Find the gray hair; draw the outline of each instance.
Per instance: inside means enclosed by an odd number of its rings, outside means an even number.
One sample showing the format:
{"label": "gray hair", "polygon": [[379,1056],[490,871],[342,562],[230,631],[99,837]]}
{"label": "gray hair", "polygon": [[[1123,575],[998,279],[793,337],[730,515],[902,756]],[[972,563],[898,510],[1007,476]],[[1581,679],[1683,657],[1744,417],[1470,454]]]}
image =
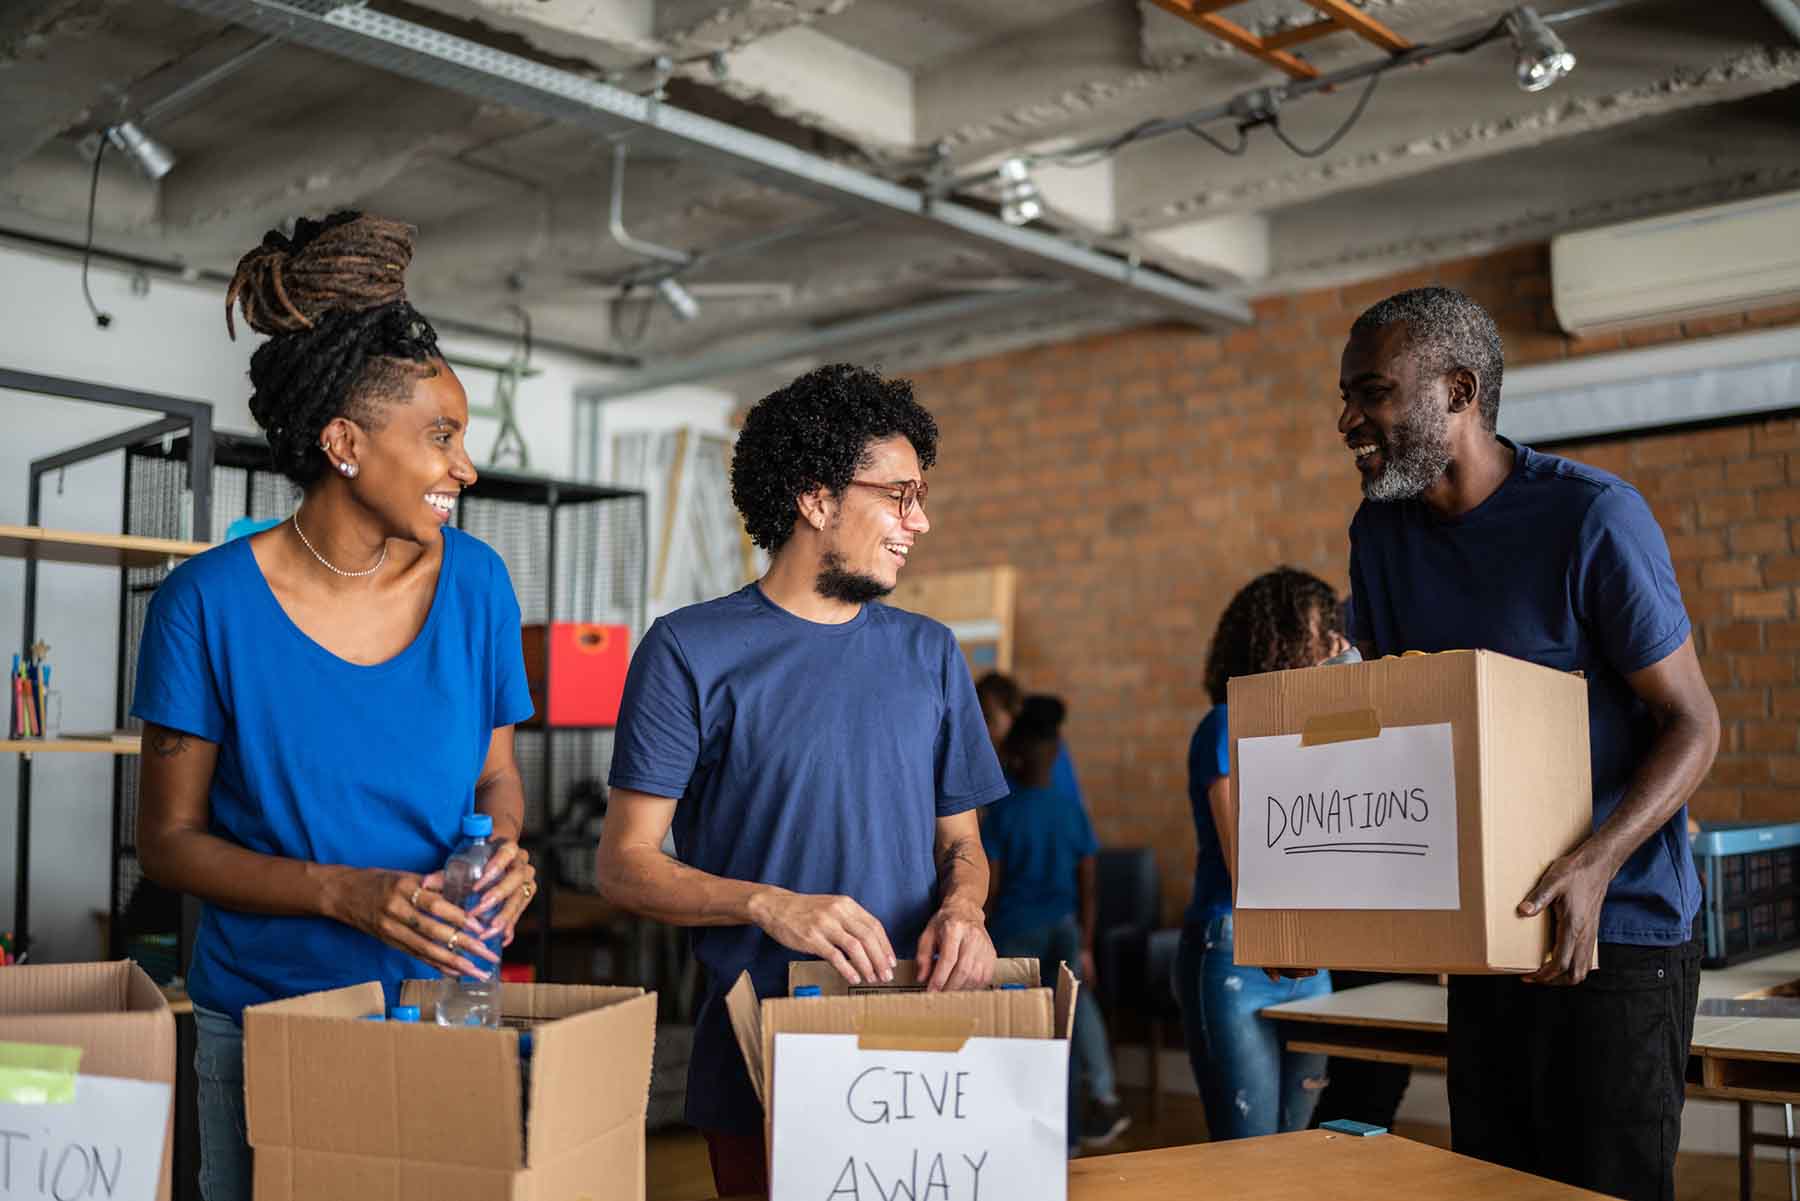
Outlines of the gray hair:
{"label": "gray hair", "polygon": [[1474,373],[1479,381],[1478,406],[1483,426],[1494,431],[1500,401],[1504,362],[1502,341],[1494,319],[1481,305],[1459,291],[1435,286],[1406,290],[1382,300],[1362,313],[1351,326],[1351,338],[1367,335],[1396,323],[1405,323],[1408,330],[1408,347],[1424,371],[1438,377],[1461,367]]}

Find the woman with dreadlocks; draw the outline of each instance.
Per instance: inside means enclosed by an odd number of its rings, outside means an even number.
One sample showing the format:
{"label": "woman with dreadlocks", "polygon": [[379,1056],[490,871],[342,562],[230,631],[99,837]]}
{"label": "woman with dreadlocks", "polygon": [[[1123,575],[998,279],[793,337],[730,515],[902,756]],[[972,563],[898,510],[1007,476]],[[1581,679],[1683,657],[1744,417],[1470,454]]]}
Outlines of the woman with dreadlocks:
{"label": "woman with dreadlocks", "polygon": [[[273,231],[241,260],[226,299],[266,341],[251,358],[252,414],[266,433],[274,464],[301,489],[291,518],[257,535],[228,542],[179,566],[155,592],[144,633],[132,713],[145,721],[138,848],[147,875],[204,903],[188,984],[196,1012],[203,1193],[208,1201],[250,1198],[250,1152],[245,1141],[241,1014],[246,1005],[376,979],[393,1005],[400,980],[433,973],[487,976],[499,967],[484,939],[506,940],[535,889],[535,870],[517,843],[524,805],[511,728],[532,713],[523,667],[519,608],[500,557],[448,523],[460,493],[477,479],[463,444],[468,402],[428,323],[404,298],[414,230],[396,222],[346,213],[299,224],[291,238]],[[442,866],[468,812],[491,814],[500,850],[479,902],[466,913],[440,895]]]}
{"label": "woman with dreadlocks", "polygon": [[1304,1130],[1325,1081],[1326,1056],[1284,1051],[1274,1023],[1258,1015],[1267,1006],[1330,992],[1330,977],[1323,973],[1277,979],[1258,969],[1234,964],[1232,900],[1236,865],[1236,806],[1230,792],[1227,681],[1233,677],[1316,665],[1349,650],[1332,587],[1311,574],[1283,566],[1258,577],[1238,592],[1221,615],[1208,656],[1204,681],[1214,705],[1194,733],[1189,750],[1189,794],[1198,840],[1194,888],[1179,943],[1176,984],[1188,1053],[1203,1102],[1210,1138],[1218,1140]]}

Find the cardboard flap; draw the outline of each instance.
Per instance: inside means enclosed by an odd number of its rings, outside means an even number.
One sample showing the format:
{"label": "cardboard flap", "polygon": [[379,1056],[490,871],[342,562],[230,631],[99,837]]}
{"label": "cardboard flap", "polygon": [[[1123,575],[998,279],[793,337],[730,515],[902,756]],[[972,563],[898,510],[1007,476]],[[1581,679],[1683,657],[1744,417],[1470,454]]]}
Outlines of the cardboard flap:
{"label": "cardboard flap", "polygon": [[[872,995],[922,992],[925,984],[919,979],[917,960],[904,959],[896,966],[893,981],[879,984],[851,985],[829,964],[815,959],[794,961],[789,964],[789,996],[800,986],[818,987],[821,996]],[[1038,960],[1032,958],[1003,958],[996,961],[992,987],[997,989],[1010,984],[1030,988],[1040,985]]]}
{"label": "cardboard flap", "polygon": [[[608,1004],[591,1005],[587,1010],[534,1027],[535,1050],[532,1062],[532,1104],[529,1114],[529,1165],[536,1166],[573,1151],[617,1128],[643,1128],[651,1083],[657,995],[631,989],[636,995]],[[554,1006],[580,1001],[580,994],[601,991],[573,986],[534,985],[531,992],[543,1003]],[[515,1089],[519,1078],[514,1037],[509,1074]]]}
{"label": "cardboard flap", "polygon": [[959,1052],[976,1031],[976,1021],[973,1017],[944,1015],[865,1014],[856,1022],[859,1050],[878,1050]]}
{"label": "cardboard flap", "polygon": [[727,995],[726,1002],[728,1016],[755,1092],[766,1111],[768,1102],[764,1094],[763,1043],[760,1003],[748,972],[743,972]]}
{"label": "cardboard flap", "polygon": [[1080,984],[1066,963],[1059,965],[1057,980],[1055,987],[1053,1017],[1055,1036],[1062,1039],[1072,1039],[1076,1006]]}
{"label": "cardboard flap", "polygon": [[1302,731],[1301,747],[1310,747],[1335,743],[1376,738],[1380,736],[1382,728],[1378,713],[1373,709],[1356,709],[1319,715],[1305,721]]}

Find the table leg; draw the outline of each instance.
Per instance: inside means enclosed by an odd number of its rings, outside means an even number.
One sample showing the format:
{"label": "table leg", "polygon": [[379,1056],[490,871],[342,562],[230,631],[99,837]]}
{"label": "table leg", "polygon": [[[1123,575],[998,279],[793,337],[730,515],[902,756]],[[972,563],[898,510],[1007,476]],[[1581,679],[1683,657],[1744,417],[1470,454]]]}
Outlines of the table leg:
{"label": "table leg", "polygon": [[1739,1112],[1739,1191],[1740,1201],[1752,1201],[1753,1167],[1755,1144],[1753,1140],[1753,1106],[1751,1102],[1739,1100],[1738,1104]]}

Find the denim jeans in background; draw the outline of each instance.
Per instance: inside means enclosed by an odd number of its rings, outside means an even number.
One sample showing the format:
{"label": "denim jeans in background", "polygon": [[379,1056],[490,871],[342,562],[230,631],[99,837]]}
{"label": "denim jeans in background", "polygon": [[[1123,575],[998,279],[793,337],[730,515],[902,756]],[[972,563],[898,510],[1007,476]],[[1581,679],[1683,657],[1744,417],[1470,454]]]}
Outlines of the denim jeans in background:
{"label": "denim jeans in background", "polygon": [[1275,1022],[1257,1016],[1267,1006],[1324,995],[1332,990],[1327,972],[1306,979],[1271,982],[1261,968],[1237,966],[1233,961],[1233,919],[1229,915],[1184,927],[1179,946],[1176,983],[1188,1053],[1203,1102],[1210,1138],[1215,1141],[1305,1130],[1325,1079],[1327,1056],[1284,1051]]}
{"label": "denim jeans in background", "polygon": [[198,1123],[201,1149],[200,1188],[204,1201],[252,1201],[252,1153],[247,1139],[242,1028],[230,1016],[196,1006],[194,1010],[196,1033],[195,1067],[197,1080]]}
{"label": "denim jeans in background", "polygon": [[[1097,1101],[1110,1102],[1117,1100],[1115,1072],[1103,1019],[1096,1000],[1084,990],[1078,994],[1070,1056],[1069,1121],[1068,1134],[1072,1147],[1079,1139],[1079,1098],[1083,1095],[1080,1083],[1085,1076],[1087,1096]],[[1080,928],[1072,918],[1059,922],[995,939],[997,955],[1006,958],[1037,958],[1044,986],[1055,987],[1057,965],[1067,963],[1072,973],[1080,979]]]}

